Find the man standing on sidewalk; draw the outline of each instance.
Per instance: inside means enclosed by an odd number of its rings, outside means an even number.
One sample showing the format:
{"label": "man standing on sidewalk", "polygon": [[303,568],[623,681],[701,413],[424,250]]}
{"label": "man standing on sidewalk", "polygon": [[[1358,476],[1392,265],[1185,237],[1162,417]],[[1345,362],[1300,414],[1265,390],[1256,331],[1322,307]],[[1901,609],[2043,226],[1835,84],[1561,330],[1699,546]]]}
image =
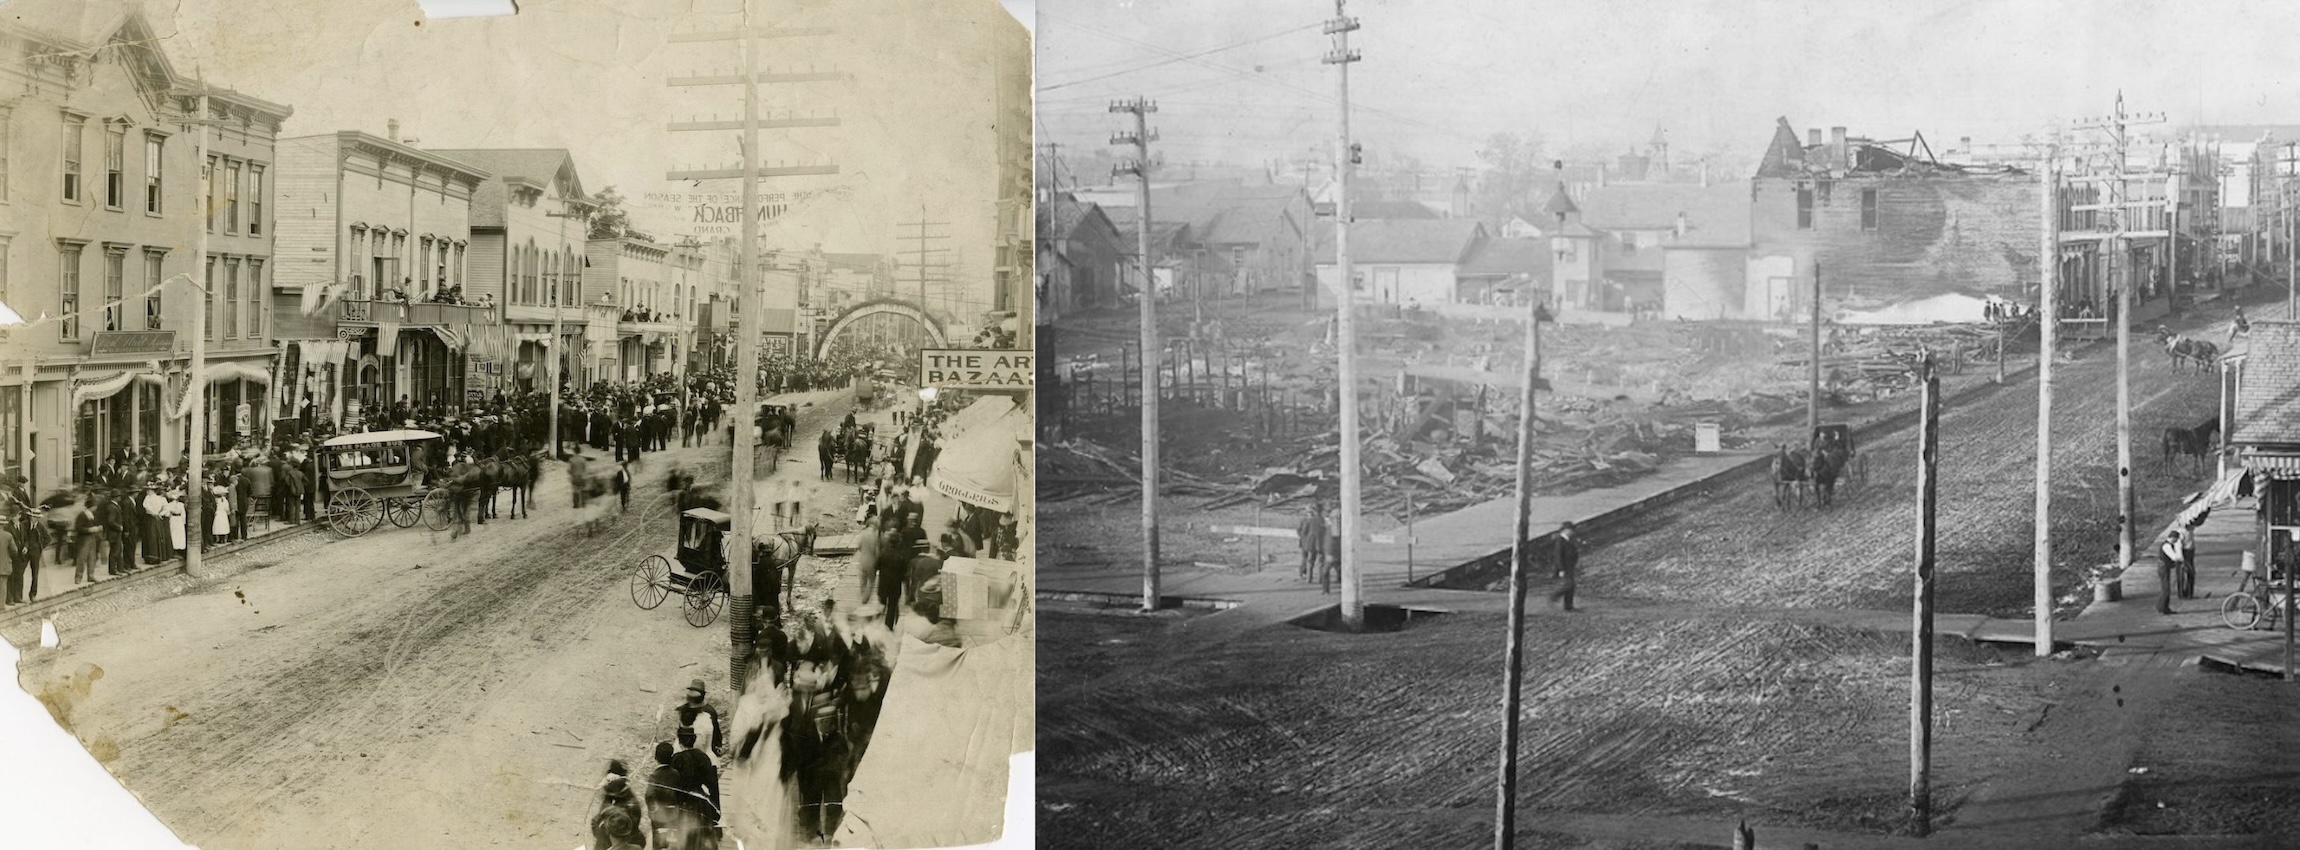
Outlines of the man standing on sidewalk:
{"label": "man standing on sidewalk", "polygon": [[2183,527],[2181,538],[2181,560],[2177,573],[2178,596],[2183,599],[2194,599],[2195,563],[2195,529],[2210,515],[2208,510],[2201,513]]}
{"label": "man standing on sidewalk", "polygon": [[1556,535],[1556,549],[1555,556],[1557,576],[1561,581],[1559,587],[1550,594],[1549,598],[1552,603],[1561,603],[1561,609],[1566,612],[1574,611],[1574,597],[1577,578],[1579,547],[1578,536],[1573,524],[1569,521],[1562,524]]}
{"label": "man standing on sidewalk", "polygon": [[2168,531],[2159,542],[2157,575],[2159,586],[2157,612],[2161,615],[2172,615],[2171,603],[2175,580],[2175,567],[2180,562],[2186,527],[2176,526]]}
{"label": "man standing on sidewalk", "polygon": [[1326,536],[1326,523],[1323,515],[1324,507],[1322,500],[1313,503],[1310,510],[1297,527],[1297,540],[1301,552],[1300,579],[1305,582],[1312,581],[1319,570]]}

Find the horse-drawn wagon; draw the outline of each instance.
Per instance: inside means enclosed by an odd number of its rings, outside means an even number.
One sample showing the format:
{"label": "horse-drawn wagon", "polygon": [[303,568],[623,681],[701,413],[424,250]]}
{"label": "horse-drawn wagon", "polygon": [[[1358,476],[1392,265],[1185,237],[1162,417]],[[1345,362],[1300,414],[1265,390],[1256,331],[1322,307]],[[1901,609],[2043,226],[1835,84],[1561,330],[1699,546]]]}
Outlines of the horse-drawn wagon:
{"label": "horse-drawn wagon", "polygon": [[1782,444],[1773,459],[1771,469],[1777,507],[1786,508],[1793,503],[1827,507],[1831,505],[1840,483],[1849,491],[1864,488],[1867,483],[1867,459],[1859,453],[1851,426],[1839,423],[1815,426],[1808,444],[1802,447]]}
{"label": "horse-drawn wagon", "polygon": [[[627,583],[634,603],[643,609],[653,610],[674,592],[682,594],[685,620],[697,628],[709,626],[725,610],[730,590],[728,569],[732,518],[719,510],[697,507],[680,512],[676,550],[669,559],[659,553],[645,556],[632,569]],[[753,566],[761,620],[779,620],[782,599],[794,581],[799,558],[813,547],[814,528],[785,532],[753,539]]]}
{"label": "horse-drawn wagon", "polygon": [[325,491],[326,521],[331,530],[345,537],[361,536],[386,521],[399,528],[413,527],[419,520],[434,531],[446,529],[453,517],[447,490],[425,484],[428,442],[445,438],[431,431],[402,429],[349,434],[326,440],[320,447],[319,457]]}

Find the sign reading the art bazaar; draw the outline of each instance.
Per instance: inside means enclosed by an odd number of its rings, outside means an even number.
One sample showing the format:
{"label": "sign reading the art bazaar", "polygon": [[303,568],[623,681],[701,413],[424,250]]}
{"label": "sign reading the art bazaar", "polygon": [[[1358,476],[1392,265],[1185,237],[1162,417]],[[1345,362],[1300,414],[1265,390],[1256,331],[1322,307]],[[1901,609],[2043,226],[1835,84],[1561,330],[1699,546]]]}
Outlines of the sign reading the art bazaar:
{"label": "sign reading the art bazaar", "polygon": [[1034,352],[1014,350],[926,349],[921,352],[921,385],[950,389],[1026,390],[1032,388],[1035,375]]}

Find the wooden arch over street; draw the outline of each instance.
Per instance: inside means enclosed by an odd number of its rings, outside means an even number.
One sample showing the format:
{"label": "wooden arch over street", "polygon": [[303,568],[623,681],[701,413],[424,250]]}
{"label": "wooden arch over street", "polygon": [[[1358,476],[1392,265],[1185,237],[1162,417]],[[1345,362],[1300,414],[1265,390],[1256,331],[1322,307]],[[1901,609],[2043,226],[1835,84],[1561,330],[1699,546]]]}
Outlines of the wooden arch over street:
{"label": "wooden arch over street", "polygon": [[936,347],[948,347],[948,341],[941,322],[911,303],[894,299],[875,299],[859,303],[842,312],[830,325],[815,345],[814,355],[819,358],[828,355],[835,340],[854,323],[874,315],[895,315],[907,318],[920,325]]}

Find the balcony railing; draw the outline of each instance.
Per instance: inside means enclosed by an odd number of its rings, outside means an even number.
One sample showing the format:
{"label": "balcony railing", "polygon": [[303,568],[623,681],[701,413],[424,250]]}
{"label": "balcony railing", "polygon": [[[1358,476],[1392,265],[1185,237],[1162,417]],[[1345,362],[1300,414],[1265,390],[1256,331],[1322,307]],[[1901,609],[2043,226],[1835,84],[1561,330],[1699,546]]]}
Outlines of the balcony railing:
{"label": "balcony railing", "polygon": [[393,301],[346,300],[341,302],[340,320],[348,322],[374,323],[388,317],[407,325],[460,325],[465,324],[490,325],[499,323],[499,313],[491,307],[430,302],[405,303]]}

